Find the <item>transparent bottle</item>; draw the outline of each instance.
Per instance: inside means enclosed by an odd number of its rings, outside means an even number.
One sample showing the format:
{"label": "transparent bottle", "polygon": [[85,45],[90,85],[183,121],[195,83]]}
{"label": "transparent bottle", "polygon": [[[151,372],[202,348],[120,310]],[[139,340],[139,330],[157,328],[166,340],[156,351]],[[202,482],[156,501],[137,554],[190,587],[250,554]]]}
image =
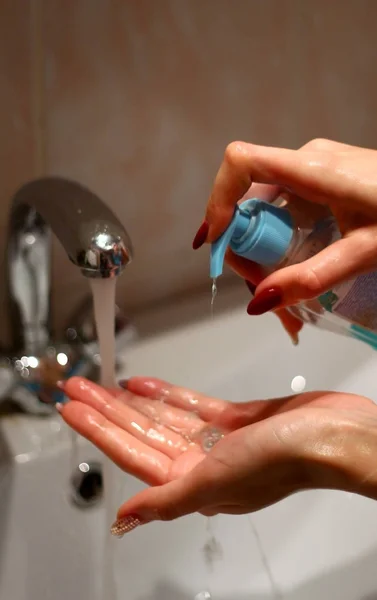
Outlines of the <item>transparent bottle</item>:
{"label": "transparent bottle", "polygon": [[[296,206],[284,208],[255,199],[247,200],[237,207],[231,223],[226,231],[211,247],[210,275],[215,280],[222,272],[226,248],[230,246],[233,252],[262,266],[266,275],[278,269],[303,262],[342,237],[333,215],[328,214],[320,218],[308,215],[298,211]],[[302,321],[333,332],[360,339],[377,349],[377,270],[338,285],[316,299],[302,302],[288,309]]]}

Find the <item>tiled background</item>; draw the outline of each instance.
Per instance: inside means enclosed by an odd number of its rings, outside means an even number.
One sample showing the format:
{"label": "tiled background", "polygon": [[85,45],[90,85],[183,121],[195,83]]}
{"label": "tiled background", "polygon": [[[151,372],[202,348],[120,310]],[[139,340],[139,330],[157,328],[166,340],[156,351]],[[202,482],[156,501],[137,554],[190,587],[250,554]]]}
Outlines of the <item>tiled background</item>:
{"label": "tiled background", "polygon": [[[207,284],[208,252],[192,253],[191,240],[201,220],[206,199],[226,143],[235,139],[295,147],[311,138],[324,136],[356,144],[377,146],[377,46],[376,41],[377,1],[369,0],[2,0],[0,4],[0,44],[1,110],[0,161],[2,193],[0,219],[3,232],[0,251],[2,256],[10,199],[17,187],[32,177],[47,173],[71,177],[90,187],[111,205],[129,229],[137,256],[119,285],[118,301],[130,311]],[[87,286],[56,245],[54,260],[53,304],[55,323],[63,324],[87,292]],[[4,285],[0,286],[0,311],[5,311]],[[2,319],[2,338],[7,333]]]}

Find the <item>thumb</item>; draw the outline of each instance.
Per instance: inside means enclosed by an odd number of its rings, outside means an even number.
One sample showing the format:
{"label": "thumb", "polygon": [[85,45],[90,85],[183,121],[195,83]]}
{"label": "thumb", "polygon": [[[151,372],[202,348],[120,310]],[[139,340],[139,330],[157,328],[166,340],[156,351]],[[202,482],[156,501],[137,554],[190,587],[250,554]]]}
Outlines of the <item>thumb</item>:
{"label": "thumb", "polygon": [[309,259],[301,263],[284,268],[275,272],[262,281],[256,290],[254,298],[249,304],[248,313],[252,315],[259,315],[271,310],[275,310],[282,307],[296,304],[300,301],[316,298],[335,286],[356,276],[373,270],[377,264],[377,243],[376,232],[365,233],[360,231],[350,236],[339,240]]}
{"label": "thumb", "polygon": [[206,458],[194,470],[187,475],[163,485],[149,488],[141,492],[123,504],[118,511],[117,518],[111,529],[111,533],[117,537],[120,537],[139,526],[157,520],[170,521],[185,515],[200,511],[207,505],[211,496],[210,483],[206,475],[207,469],[203,468]]}

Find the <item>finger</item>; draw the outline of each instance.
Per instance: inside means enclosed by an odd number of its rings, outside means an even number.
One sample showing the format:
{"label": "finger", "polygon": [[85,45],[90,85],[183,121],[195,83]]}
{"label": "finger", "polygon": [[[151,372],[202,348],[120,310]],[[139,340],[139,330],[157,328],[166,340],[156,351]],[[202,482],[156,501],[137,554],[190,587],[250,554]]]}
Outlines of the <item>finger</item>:
{"label": "finger", "polygon": [[328,205],[330,189],[332,198],[341,206],[348,205],[351,198],[365,208],[375,210],[374,193],[367,194],[358,177],[352,175],[352,162],[347,161],[347,177],[342,166],[344,157],[349,157],[352,152],[313,151],[309,149],[302,151],[252,145],[241,142],[234,142],[227,147],[222,164],[216,177],[212,193],[207,206],[206,219],[209,226],[207,241],[214,241],[222,234],[232,218],[236,204],[248,190],[253,182],[278,185],[309,201]]}
{"label": "finger", "polygon": [[192,408],[189,412],[185,410],[170,405],[168,400],[164,401],[158,400],[150,400],[146,402],[145,397],[135,395],[131,395],[129,403],[139,411],[151,416],[173,430],[181,433],[189,438],[192,438],[205,427],[205,423]]}
{"label": "finger", "polygon": [[263,201],[267,202],[271,202],[275,201],[283,190],[281,186],[275,185],[269,185],[256,183],[252,183],[251,186],[243,196],[241,200],[244,200],[252,198],[256,198]]}
{"label": "finger", "polygon": [[152,487],[145,491],[140,493],[120,507],[118,511],[117,517],[111,528],[111,533],[116,537],[120,538],[137,527],[157,520],[170,521],[191,513],[200,512],[201,505],[195,499],[191,498],[180,499],[180,503],[175,506],[170,503],[177,498],[176,488],[181,487],[186,478],[181,479],[175,480],[160,487]]}
{"label": "finger", "polygon": [[[123,504],[120,508],[117,516],[118,520],[125,518],[129,515],[136,515],[144,521],[160,520],[169,521],[191,513],[199,511],[207,506],[216,504],[214,499],[219,496],[219,491],[224,487],[223,476],[223,471],[227,472],[226,481],[229,477],[229,469],[217,463],[213,463],[208,456],[203,460],[189,473],[183,477],[174,480],[164,485],[144,490]],[[226,504],[219,499],[218,503]]]}
{"label": "finger", "polygon": [[[273,202],[285,191],[281,186],[256,183],[252,183],[251,186],[241,199],[243,200],[251,198],[256,198],[268,202]],[[350,145],[326,139],[319,138],[311,140],[299,148],[299,151],[331,152],[339,151],[346,152],[350,152],[355,150],[355,146]]]}
{"label": "finger", "polygon": [[[228,249],[226,256],[226,260],[233,270],[239,275],[244,278],[251,293],[254,295],[256,287],[263,279],[263,273],[260,267],[254,263],[242,257],[238,256]],[[285,309],[280,309],[275,313],[280,320],[284,328],[290,337],[294,345],[297,345],[299,341],[298,335],[303,326],[303,322]],[[249,282],[253,282],[255,284],[255,288],[253,289]]]}
{"label": "finger", "polygon": [[250,302],[248,309],[249,314],[255,315],[286,306],[293,305],[302,300],[307,300],[315,298],[326,292],[336,285],[349,280],[358,275],[374,270],[377,265],[377,228],[371,228],[367,231],[358,230],[357,233],[339,240],[311,258],[302,263],[278,270],[263,280],[256,290],[255,298]]}
{"label": "finger", "polygon": [[214,422],[228,405],[226,401],[204,395],[192,390],[177,386],[156,378],[134,377],[127,381],[127,389],[138,395],[159,400],[163,399],[165,404],[171,405],[182,410],[183,418],[187,419],[187,414],[192,413],[198,417],[202,422]]}
{"label": "finger", "polygon": [[285,309],[279,309],[274,312],[279,319],[283,327],[288,334],[293,344],[293,345],[297,346],[299,342],[299,333],[303,327],[303,321],[296,317],[287,310]]}
{"label": "finger", "polygon": [[90,441],[122,469],[132,475],[151,485],[159,485],[167,481],[172,461],[165,455],[147,446],[122,429],[116,426],[100,413],[91,407],[78,401],[71,401],[61,406],[60,412],[66,423],[78,433]]}
{"label": "finger", "polygon": [[[250,424],[275,413],[279,407],[286,399],[271,401],[254,401],[250,403],[234,403],[207,397],[182,387],[175,386],[167,382],[154,378],[138,377],[134,377],[128,380],[128,386],[139,394],[151,398],[161,398],[161,393],[166,398],[165,402],[171,402],[178,406],[189,410],[195,408],[203,420],[227,430],[237,429]],[[196,402],[192,405],[193,400]]]}
{"label": "finger", "polygon": [[110,388],[105,388],[111,395],[117,398],[123,396],[124,394],[124,389],[123,389],[119,387],[112,387]]}
{"label": "finger", "polygon": [[306,143],[298,149],[301,151],[314,151],[319,152],[323,151],[328,152],[333,152],[337,151],[348,152],[353,151],[358,148],[354,146],[347,144],[331,140],[324,138],[315,138]]}
{"label": "finger", "polygon": [[[123,383],[124,387],[131,387],[134,391],[138,390],[138,394],[129,392],[126,399],[127,405],[135,407],[137,411],[150,417],[155,421],[162,423],[170,429],[179,433],[190,445],[190,449],[193,449],[192,444],[196,444],[201,448],[203,441],[203,437],[206,433],[208,421],[216,423],[216,418],[228,403],[220,400],[202,395],[187,389],[172,385],[167,382],[154,378],[135,377]],[[146,403],[146,397],[154,400]]]}
{"label": "finger", "polygon": [[240,276],[240,277],[257,285],[262,281],[265,277],[262,267],[251,261],[241,256],[236,255],[229,247],[226,252],[225,259],[226,263],[230,266],[232,270]]}
{"label": "finger", "polygon": [[[327,139],[323,138],[317,138],[309,141],[299,148],[298,151],[327,152],[333,152],[337,151],[348,152],[355,151],[356,148],[361,150],[361,148]],[[256,197],[261,200],[268,202],[274,201],[279,195],[285,191],[281,186],[277,185],[261,184],[256,182],[251,184],[251,186],[245,194],[244,193],[243,199],[249,198],[252,196]]]}
{"label": "finger", "polygon": [[[294,395],[286,397],[263,400],[253,400],[249,402],[230,402],[217,400],[221,409],[211,413],[210,423],[219,427],[228,432],[242,428],[268,418],[281,412],[285,412],[306,404],[312,399],[312,395],[308,394]],[[184,388],[180,388],[163,381],[153,378],[134,377],[128,382],[137,389],[139,394],[143,393],[155,395],[157,389],[163,388],[167,391],[170,387],[173,391],[173,397],[177,403],[185,404],[190,399],[193,392]],[[199,402],[198,406],[202,406],[204,414],[207,408],[206,404],[206,400],[213,400],[204,396],[203,403]]]}
{"label": "finger", "polygon": [[[65,383],[65,392],[69,397],[92,407],[113,423],[147,445],[165,454],[171,458],[176,458],[182,452],[186,451],[189,444],[180,434],[166,427],[164,421],[157,423],[155,419],[149,417],[133,408],[119,396],[116,398],[103,388],[83,378],[73,377]],[[122,391],[123,396],[127,396],[127,392]]]}

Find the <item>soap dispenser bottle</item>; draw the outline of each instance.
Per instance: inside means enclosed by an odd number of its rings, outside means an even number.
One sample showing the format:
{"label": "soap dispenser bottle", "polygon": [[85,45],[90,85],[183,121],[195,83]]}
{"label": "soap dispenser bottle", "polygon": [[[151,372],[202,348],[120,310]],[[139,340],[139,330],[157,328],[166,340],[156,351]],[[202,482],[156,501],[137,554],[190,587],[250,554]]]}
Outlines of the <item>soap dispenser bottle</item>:
{"label": "soap dispenser bottle", "polygon": [[[211,245],[210,268],[210,276],[215,281],[222,273],[226,249],[230,247],[234,253],[256,263],[262,267],[266,276],[275,270],[305,261],[339,239],[341,235],[335,219],[331,214],[321,219],[315,219],[297,211],[296,205],[293,209],[287,205],[283,208],[254,198],[243,202],[237,206],[232,221],[220,238]],[[360,339],[377,349],[377,272],[372,272],[336,286],[315,300],[304,301],[297,305],[287,309],[303,321],[330,331]]]}

